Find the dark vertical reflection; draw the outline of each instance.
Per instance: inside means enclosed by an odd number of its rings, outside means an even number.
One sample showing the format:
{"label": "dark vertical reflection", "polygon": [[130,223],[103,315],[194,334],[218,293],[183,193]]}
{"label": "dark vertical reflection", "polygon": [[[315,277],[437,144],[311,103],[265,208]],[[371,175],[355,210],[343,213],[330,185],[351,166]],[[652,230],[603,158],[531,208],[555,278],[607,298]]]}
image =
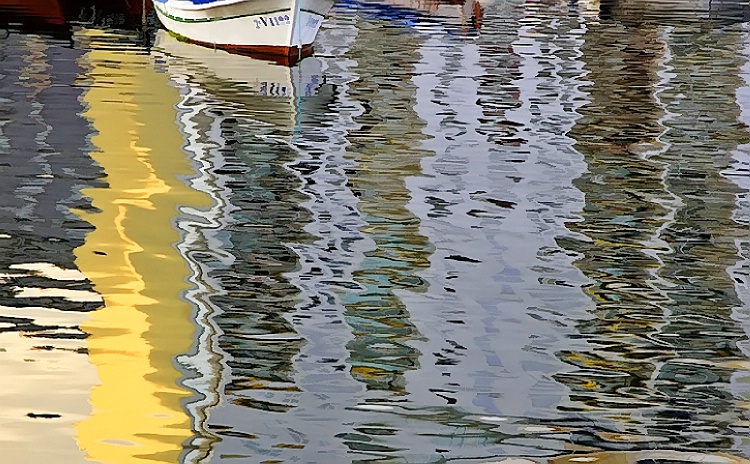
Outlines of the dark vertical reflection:
{"label": "dark vertical reflection", "polygon": [[89,201],[80,195],[80,187],[103,184],[96,179],[101,175],[101,171],[84,152],[89,129],[82,117],[70,118],[69,113],[81,106],[78,102],[82,91],[74,86],[79,70],[77,60],[83,53],[46,38],[14,34],[0,43],[0,58],[3,72],[0,76],[0,116],[0,168],[3,172],[3,181],[0,185],[0,219],[3,233],[12,236],[5,239],[4,265],[28,261],[31,253],[36,254],[33,259],[68,268],[73,267],[72,249],[81,242],[89,226],[69,212],[69,208],[86,208]]}
{"label": "dark vertical reflection", "polygon": [[[77,418],[89,413],[88,390],[97,379],[86,358],[85,335],[78,326],[86,317],[83,313],[97,308],[102,301],[91,289],[91,284],[75,269],[73,250],[82,243],[91,226],[74,215],[70,208],[89,208],[91,203],[81,195],[81,188],[103,185],[98,179],[102,172],[85,152],[90,131],[87,123],[80,115],[82,90],[74,84],[81,69],[77,62],[84,53],[49,37],[11,33],[6,36],[0,31],[0,211],[0,343],[2,390],[0,394],[0,448],[9,462],[69,462],[82,459],[84,454],[75,446],[72,427]],[[34,420],[37,414],[50,414],[54,422]],[[46,447],[38,447],[38,440],[44,440]]]}
{"label": "dark vertical reflection", "polygon": [[[342,303],[346,306],[346,319],[355,338],[348,344],[352,375],[371,389],[404,393],[404,372],[417,368],[419,353],[411,344],[419,335],[409,318],[409,312],[398,295],[398,291],[423,291],[424,284],[416,272],[428,265],[427,259],[431,252],[431,246],[419,232],[419,220],[405,207],[411,198],[403,179],[420,171],[420,160],[426,153],[419,148],[422,124],[413,111],[415,89],[410,81],[414,73],[414,64],[420,57],[415,51],[422,39],[418,34],[404,36],[402,31],[388,26],[386,21],[374,20],[372,25],[362,29],[350,53],[357,57],[359,80],[350,84],[349,97],[363,107],[363,112],[353,120],[359,127],[347,135],[349,157],[358,164],[349,177],[348,186],[359,199],[357,207],[364,222],[360,229],[371,243],[371,249],[366,252],[353,279],[365,289],[345,296]],[[385,66],[377,64],[386,56],[391,65]],[[366,53],[371,49],[378,49],[378,53]]]}
{"label": "dark vertical reflection", "polygon": [[659,62],[666,50],[657,28],[646,26],[630,35],[611,23],[589,24],[583,50],[590,87],[591,103],[578,110],[582,117],[570,134],[578,141],[576,147],[585,157],[589,170],[574,183],[586,196],[586,205],[581,214],[584,221],[570,225],[571,230],[584,233],[591,241],[563,243],[566,247],[582,254],[577,266],[595,282],[586,290],[597,303],[595,318],[578,324],[581,333],[594,339],[592,350],[587,352],[563,351],[558,356],[579,370],[556,377],[572,389],[571,400],[587,405],[581,409],[608,407],[617,403],[638,403],[640,390],[649,379],[654,369],[649,350],[655,348],[648,340],[662,322],[662,303],[667,300],[652,281],[652,276],[659,264],[652,251],[654,238],[666,220],[667,211],[658,201],[668,195],[662,180],[664,164],[640,155],[641,151],[656,147],[657,139],[664,130],[660,123],[664,111],[654,100],[652,87],[658,80]]}
{"label": "dark vertical reflection", "polygon": [[[220,282],[225,294],[213,300],[224,311],[216,320],[224,332],[220,345],[230,356],[231,376],[226,390],[234,403],[266,410],[283,411],[293,406],[281,397],[277,400],[270,399],[273,395],[262,395],[267,399],[260,399],[254,390],[285,392],[294,389],[292,376],[292,357],[299,351],[302,341],[294,335],[295,331],[286,317],[295,307],[298,291],[283,275],[295,269],[297,258],[284,243],[302,240],[305,211],[298,207],[300,200],[288,187],[296,181],[282,165],[294,159],[294,152],[253,138],[254,127],[251,121],[236,119],[228,110],[215,108],[213,112],[223,139],[223,146],[218,149],[226,164],[223,168],[234,171],[229,174],[232,190],[231,204],[237,209],[232,213],[233,222],[226,230],[236,261],[227,270],[216,271],[212,276]],[[283,336],[280,340],[263,340],[264,335]]]}
{"label": "dark vertical reflection", "polygon": [[720,174],[732,162],[732,150],[749,139],[745,128],[738,124],[734,93],[738,85],[737,34],[686,25],[673,28],[630,22],[625,26],[609,22],[589,22],[584,52],[592,102],[578,110],[582,116],[571,134],[577,141],[576,147],[584,156],[589,170],[574,183],[587,196],[580,223],[570,223],[569,228],[586,236],[587,241],[561,240],[561,245],[582,255],[576,264],[593,282],[586,290],[596,304],[591,319],[576,324],[580,336],[590,345],[588,349],[558,351],[558,356],[572,368],[554,377],[570,389],[570,402],[559,405],[562,410],[582,413],[619,432],[636,434],[628,438],[602,434],[573,436],[574,441],[607,449],[638,450],[645,446],[661,448],[690,447],[699,450],[732,448],[732,431],[727,426],[743,417],[728,386],[733,370],[726,364],[746,359],[736,345],[746,334],[732,318],[732,310],[740,303],[727,270],[738,261],[734,239],[746,233],[732,217],[737,187]]}
{"label": "dark vertical reflection", "polygon": [[[670,146],[659,158],[667,164],[665,181],[679,202],[674,212],[674,220],[665,228],[663,236],[671,249],[662,256],[664,264],[659,273],[664,280],[664,292],[669,299],[665,306],[668,318],[657,341],[674,353],[662,361],[654,378],[657,392],[669,402],[653,414],[657,434],[673,430],[680,424],[690,424],[685,437],[692,447],[732,447],[733,433],[725,426],[737,421],[743,414],[727,385],[735,369],[729,366],[748,359],[736,344],[747,337],[745,330],[732,317],[733,308],[741,305],[732,280],[726,271],[737,262],[736,240],[747,235],[747,228],[734,219],[735,197],[741,190],[721,173],[733,163],[732,152],[750,139],[746,126],[738,122],[739,112],[735,97],[736,89],[743,83],[738,74],[746,59],[739,54],[739,33],[727,34],[720,30],[698,31],[676,28],[669,37],[673,78],[661,97],[671,114],[665,124],[669,129],[662,139]],[[696,411],[702,411],[696,425]]]}

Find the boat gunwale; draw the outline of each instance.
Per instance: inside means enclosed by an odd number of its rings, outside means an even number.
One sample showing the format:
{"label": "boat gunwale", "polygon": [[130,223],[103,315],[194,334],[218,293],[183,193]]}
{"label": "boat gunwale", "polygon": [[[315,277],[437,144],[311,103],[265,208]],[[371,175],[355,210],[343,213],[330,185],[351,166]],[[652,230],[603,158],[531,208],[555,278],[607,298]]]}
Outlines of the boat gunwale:
{"label": "boat gunwale", "polygon": [[195,4],[189,1],[181,0],[154,0],[154,5],[159,4],[165,5],[169,4],[169,8],[172,9],[184,11],[202,11],[245,3],[252,3],[254,0],[218,0],[207,3]]}
{"label": "boat gunwale", "polygon": [[[235,15],[231,16],[215,17],[205,17],[187,18],[173,15],[177,12],[167,12],[155,3],[154,6],[158,13],[171,20],[182,23],[195,23],[218,22],[228,20],[240,19],[245,17],[271,15],[281,13],[288,13],[292,12],[291,8],[283,8],[272,10],[249,13]],[[303,8],[299,11],[323,17],[325,16],[320,13],[313,10]],[[195,10],[184,10],[187,11],[197,11]]]}

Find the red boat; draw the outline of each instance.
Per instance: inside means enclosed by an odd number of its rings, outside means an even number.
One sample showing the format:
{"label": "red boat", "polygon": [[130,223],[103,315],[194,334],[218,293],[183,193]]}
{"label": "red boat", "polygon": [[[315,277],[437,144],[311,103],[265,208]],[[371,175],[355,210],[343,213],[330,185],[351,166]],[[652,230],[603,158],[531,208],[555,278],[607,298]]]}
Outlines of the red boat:
{"label": "red boat", "polygon": [[57,0],[0,0],[0,23],[7,24],[12,24],[16,23],[25,24],[32,24],[65,25],[66,19],[63,10]]}
{"label": "red boat", "polygon": [[[21,0],[0,0],[0,26],[28,29],[57,29],[64,28],[71,22],[103,22],[120,26],[139,24],[142,20],[143,14],[151,10],[151,0]],[[113,24],[112,18],[116,18]]]}

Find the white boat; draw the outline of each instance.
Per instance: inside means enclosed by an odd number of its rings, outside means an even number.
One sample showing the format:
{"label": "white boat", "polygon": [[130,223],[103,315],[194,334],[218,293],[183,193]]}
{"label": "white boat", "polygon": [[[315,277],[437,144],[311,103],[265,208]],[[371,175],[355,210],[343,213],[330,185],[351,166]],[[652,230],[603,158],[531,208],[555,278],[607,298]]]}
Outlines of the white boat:
{"label": "white boat", "polygon": [[283,56],[301,56],[309,53],[324,18],[333,5],[334,0],[154,0],[154,5],[157,15],[164,27],[176,35],[193,42],[212,47],[250,53],[269,54]]}

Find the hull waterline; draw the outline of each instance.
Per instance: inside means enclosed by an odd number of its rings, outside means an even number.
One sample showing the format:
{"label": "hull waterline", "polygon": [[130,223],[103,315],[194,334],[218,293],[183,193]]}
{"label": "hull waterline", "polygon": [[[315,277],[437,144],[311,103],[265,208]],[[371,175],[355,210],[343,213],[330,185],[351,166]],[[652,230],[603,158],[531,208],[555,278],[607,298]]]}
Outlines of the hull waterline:
{"label": "hull waterline", "polygon": [[333,4],[333,0],[287,0],[281,1],[259,0],[221,0],[194,4],[192,0],[155,0],[154,4],[157,15],[164,27],[178,37],[204,46],[251,54],[263,54],[288,57],[309,54],[323,20]]}

